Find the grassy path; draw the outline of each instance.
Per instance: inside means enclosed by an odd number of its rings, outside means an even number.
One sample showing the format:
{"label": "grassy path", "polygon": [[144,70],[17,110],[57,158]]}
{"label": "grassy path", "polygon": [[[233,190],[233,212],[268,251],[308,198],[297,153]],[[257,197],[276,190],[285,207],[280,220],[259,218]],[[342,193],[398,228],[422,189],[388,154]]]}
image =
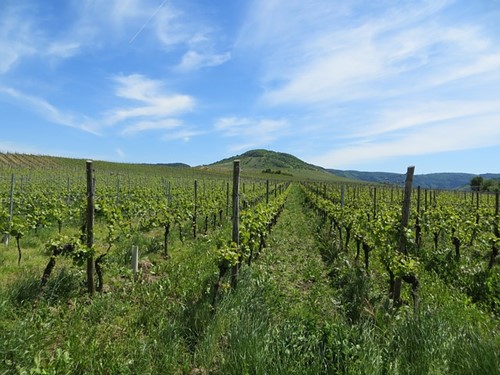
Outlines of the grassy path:
{"label": "grassy path", "polygon": [[326,267],[321,257],[317,240],[317,219],[304,205],[304,198],[298,186],[294,186],[291,191],[285,209],[272,233],[269,245],[262,257],[257,267],[271,275],[269,281],[284,300],[280,307],[292,315],[301,316],[320,315],[324,317],[331,316],[335,313],[335,301]]}
{"label": "grassy path", "polygon": [[229,293],[220,305],[214,320],[199,343],[194,359],[195,367],[215,373],[298,374],[316,374],[325,372],[325,347],[329,340],[329,327],[335,328],[336,301],[325,266],[320,255],[315,238],[317,220],[304,206],[304,198],[299,186],[293,186],[283,212],[268,241],[268,245],[250,268],[244,268],[236,291]]}

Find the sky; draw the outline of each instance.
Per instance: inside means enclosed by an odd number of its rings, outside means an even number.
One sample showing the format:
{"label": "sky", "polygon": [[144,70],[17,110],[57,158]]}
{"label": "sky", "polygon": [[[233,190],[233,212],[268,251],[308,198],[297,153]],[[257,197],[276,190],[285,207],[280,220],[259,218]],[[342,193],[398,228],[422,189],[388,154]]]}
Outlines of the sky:
{"label": "sky", "polygon": [[0,0],[0,152],[16,152],[134,163],[184,162],[195,167],[258,148],[290,153],[307,162],[327,168],[405,173],[407,166],[414,165],[416,174],[439,172],[498,173],[500,169],[500,0],[160,0]]}

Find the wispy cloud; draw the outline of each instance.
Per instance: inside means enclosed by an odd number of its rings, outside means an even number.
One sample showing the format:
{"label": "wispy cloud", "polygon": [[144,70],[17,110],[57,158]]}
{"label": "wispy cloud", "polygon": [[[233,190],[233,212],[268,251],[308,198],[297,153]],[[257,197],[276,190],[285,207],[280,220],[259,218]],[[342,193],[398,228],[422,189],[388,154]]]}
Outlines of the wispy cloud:
{"label": "wispy cloud", "polygon": [[276,120],[268,119],[253,120],[249,118],[235,117],[225,117],[217,120],[215,124],[215,129],[220,132],[226,137],[240,138],[240,143],[231,146],[231,151],[237,151],[249,148],[267,145],[279,137],[283,136],[289,126],[288,121],[283,119]]}
{"label": "wispy cloud", "polygon": [[394,103],[392,108],[386,108],[380,111],[380,119],[371,123],[365,127],[361,127],[356,131],[349,133],[349,138],[363,138],[395,133],[412,128],[420,128],[431,125],[445,122],[449,123],[454,122],[459,120],[463,121],[470,118],[481,117],[487,115],[496,115],[500,117],[500,101],[491,100],[479,101],[466,101],[462,100],[452,101],[424,101],[420,102],[416,101],[409,106],[398,107],[398,104]]}
{"label": "wispy cloud", "polygon": [[102,117],[91,118],[83,114],[70,112],[62,110],[44,99],[36,96],[27,94],[13,88],[0,86],[0,94],[7,98],[22,103],[36,112],[49,122],[74,128],[97,135],[101,135],[103,126],[116,125],[122,127],[121,134],[129,136],[146,131],[161,130],[168,130],[182,126],[182,121],[178,118],[171,116],[178,116],[193,109],[195,104],[194,99],[188,95],[174,94],[169,94],[164,91],[161,82],[147,78],[141,75],[131,75],[114,78],[117,84],[115,95],[128,101],[132,101],[133,104],[108,110]]}
{"label": "wispy cloud", "polygon": [[190,50],[184,54],[180,63],[177,68],[180,71],[190,71],[198,69],[204,67],[211,67],[215,66],[220,65],[227,61],[231,58],[231,54],[228,52],[220,54],[214,54],[206,53],[204,54],[194,50]]}
{"label": "wispy cloud", "polygon": [[494,146],[500,146],[500,128],[498,124],[500,120],[500,114],[475,118],[473,126],[466,120],[443,123],[433,126],[429,126],[411,130],[397,137],[372,138],[358,139],[323,154],[310,158],[311,162],[327,167],[355,168],[367,161],[379,160],[379,161],[394,157],[436,154],[443,152],[464,150]]}
{"label": "wispy cloud", "polygon": [[186,49],[178,65],[173,68],[180,72],[187,72],[206,67],[213,67],[223,64],[231,58],[231,54],[227,51],[221,52],[218,46],[220,36],[214,32],[212,26],[208,25],[205,19],[192,13],[187,13],[180,8],[168,3],[162,2],[160,7],[156,9],[152,16],[149,17],[146,23],[151,25],[155,35],[165,48],[170,49],[181,46]]}
{"label": "wispy cloud", "polygon": [[273,2],[255,1],[252,13],[242,30],[239,42],[239,47],[261,54],[263,67],[262,81],[266,90],[262,100],[272,105],[283,104],[301,104],[308,105],[331,101],[342,102],[369,98],[392,97],[414,90],[416,85],[421,91],[454,79],[461,79],[500,69],[500,62],[496,53],[491,50],[492,44],[479,26],[465,23],[458,28],[453,22],[443,19],[441,12],[453,5],[453,1],[420,1],[396,3],[390,6],[361,5],[366,8],[364,13],[355,12],[361,4],[355,1],[348,1],[339,6],[337,2],[319,0],[312,3],[278,0]]}
{"label": "wispy cloud", "polygon": [[127,126],[122,130],[121,135],[133,135],[137,133],[154,130],[168,130],[176,128],[182,125],[181,121],[176,119],[164,119],[166,120],[152,121],[143,121]]}
{"label": "wispy cloud", "polygon": [[21,7],[6,7],[3,11],[2,17],[0,19],[0,74],[4,74],[23,58],[29,56],[36,54],[38,52],[37,43],[39,41],[34,32],[30,21],[23,19]]}
{"label": "wispy cloud", "polygon": [[72,114],[59,109],[44,99],[26,94],[12,88],[4,87],[0,86],[0,95],[5,95],[25,104],[50,122],[78,129],[98,135],[99,134],[96,130],[96,123],[91,119],[85,116],[77,114]]}
{"label": "wispy cloud", "polygon": [[161,139],[165,141],[179,140],[183,140],[185,142],[189,142],[192,138],[196,136],[200,136],[206,133],[207,132],[197,130],[189,129],[184,129],[180,130],[175,130],[164,134]]}
{"label": "wispy cloud", "polygon": [[[101,50],[118,47],[123,48],[123,43],[141,45],[141,49],[158,49],[158,41],[167,54],[172,48],[185,49],[180,63],[170,66],[180,71],[189,71],[200,68],[220,65],[230,58],[230,52],[220,51],[218,36],[204,18],[182,10],[181,6],[176,6],[169,2],[164,1],[160,4],[153,0],[114,0],[104,1],[84,0],[79,2],[69,2],[61,5],[60,12],[68,16],[63,23],[59,18],[61,14],[45,13],[45,18],[38,17],[42,4],[29,1],[18,3],[8,2],[2,10],[2,16],[0,20],[0,74],[4,74],[25,58],[36,56],[47,58],[49,62],[55,59],[68,59],[88,50]],[[59,28],[47,27],[48,22],[62,24]]]}
{"label": "wispy cloud", "polygon": [[[195,107],[195,102],[194,98],[188,95],[176,94],[168,94],[163,88],[162,82],[148,78],[138,74],[115,77],[115,82],[117,83],[116,96],[136,102],[141,104],[111,110],[108,115],[108,123],[113,124],[137,118],[151,118],[161,122],[155,125],[160,128],[165,126],[166,117],[180,114],[191,110]],[[150,128],[154,128],[151,122],[147,122],[142,125]],[[171,119],[167,123],[172,124]],[[138,126],[138,129],[142,126]]]}
{"label": "wispy cloud", "polygon": [[494,128],[500,118],[499,103],[496,97],[500,83],[500,42],[495,34],[476,18],[464,18],[460,11],[460,2],[453,0],[431,1],[424,0],[369,4],[355,0],[339,3],[326,0],[315,0],[306,4],[298,0],[256,0],[240,34],[237,46],[240,53],[262,57],[259,61],[262,88],[261,103],[271,109],[285,108],[296,113],[307,113],[310,121],[302,127],[314,127],[323,137],[322,147],[310,152],[317,154],[313,161],[326,166],[339,166],[399,156],[484,147],[500,143],[491,139],[499,132]]}
{"label": "wispy cloud", "polygon": [[26,1],[27,2],[8,2],[2,9],[2,16],[0,20],[0,74],[4,74],[10,71],[16,64],[20,64],[26,59],[37,57],[50,62],[67,59],[80,53],[82,49],[92,38],[94,34],[89,27],[83,25],[78,21],[66,23],[59,28],[55,29],[47,27],[46,23],[57,21],[47,14],[44,18],[38,17],[42,3]]}

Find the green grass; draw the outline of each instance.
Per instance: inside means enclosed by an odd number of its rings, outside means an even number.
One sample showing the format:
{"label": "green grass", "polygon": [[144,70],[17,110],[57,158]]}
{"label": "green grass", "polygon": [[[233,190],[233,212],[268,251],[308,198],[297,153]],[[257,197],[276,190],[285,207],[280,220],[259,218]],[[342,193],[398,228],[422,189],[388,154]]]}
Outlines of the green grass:
{"label": "green grass", "polygon": [[[24,240],[27,245],[21,266],[17,266],[17,254],[13,243],[0,249],[0,374],[128,374],[147,373],[182,374],[499,374],[500,333],[497,318],[485,313],[459,290],[450,287],[431,272],[421,274],[420,308],[415,312],[410,304],[396,310],[391,308],[386,296],[387,278],[379,264],[374,260],[369,274],[354,259],[353,252],[338,251],[334,234],[328,234],[320,219],[306,206],[301,190],[296,186],[291,191],[283,212],[267,241],[268,245],[251,266],[242,266],[237,289],[226,291],[215,309],[211,305],[211,289],[217,279],[218,270],[211,252],[218,241],[229,238],[229,225],[183,243],[173,234],[170,259],[164,259],[155,239],[160,233],[153,232],[139,239],[142,260],[150,260],[151,268],[135,278],[129,269],[130,238],[119,241],[108,259],[105,271],[106,292],[90,298],[85,294],[85,270],[61,258],[45,289],[40,290],[39,281],[48,257],[42,252],[43,240],[57,231],[49,228],[39,232],[40,239],[30,233]],[[408,302],[407,289],[402,293]]]}

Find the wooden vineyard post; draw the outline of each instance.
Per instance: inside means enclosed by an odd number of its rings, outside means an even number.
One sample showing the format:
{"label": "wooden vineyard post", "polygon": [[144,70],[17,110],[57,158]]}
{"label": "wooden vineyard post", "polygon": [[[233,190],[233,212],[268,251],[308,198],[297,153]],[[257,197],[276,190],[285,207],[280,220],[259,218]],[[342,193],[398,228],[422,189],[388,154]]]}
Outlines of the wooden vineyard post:
{"label": "wooden vineyard post", "polygon": [[[232,241],[236,246],[239,250],[239,195],[240,173],[240,161],[236,159],[233,163],[233,193],[232,198],[233,202],[232,221]],[[236,286],[239,265],[232,266],[231,284],[234,289]]]}
{"label": "wooden vineyard post", "polygon": [[119,176],[117,176],[116,185],[116,203],[119,204],[120,202],[120,180]]}
{"label": "wooden vineyard post", "polygon": [[[500,232],[499,227],[500,223],[499,208],[499,203],[500,193],[496,191],[495,198],[495,205],[494,234],[497,239],[499,239],[500,237]],[[499,250],[500,245],[497,244],[499,243],[493,243],[489,263],[487,268],[491,270],[495,264],[496,260],[496,256],[497,257],[499,253],[500,248]]]}
{"label": "wooden vineyard post", "polygon": [[172,182],[168,181],[167,188],[167,204],[169,208],[171,205],[171,183]]}
{"label": "wooden vineyard post", "polygon": [[[405,186],[403,203],[402,210],[402,214],[400,234],[398,251],[403,254],[407,255],[406,242],[405,231],[408,226],[410,213],[411,203],[411,197],[413,178],[415,166],[410,166],[407,170],[406,181]],[[399,306],[401,303],[401,297],[400,299],[402,281],[401,277],[396,277],[394,281],[394,285],[392,293],[393,302],[395,306]]]}
{"label": "wooden vineyard post", "polygon": [[269,180],[266,180],[266,204],[270,203],[269,202]]}
{"label": "wooden vineyard post", "polygon": [[480,208],[480,194],[478,190],[476,193],[476,224],[479,224],[480,218],[479,210]]}
{"label": "wooden vineyard post", "polygon": [[227,182],[226,187],[226,217],[228,217],[229,213],[229,182]]}
{"label": "wooden vineyard post", "polygon": [[67,204],[68,208],[71,202],[70,195],[70,178],[71,177],[67,176],[67,184],[66,189],[67,187],[66,191],[67,189],[66,206]]}
{"label": "wooden vineyard post", "polygon": [[421,188],[419,185],[417,188],[417,213],[415,229],[415,238],[417,251],[419,251],[421,246],[421,226],[420,221],[421,201]]}
{"label": "wooden vineyard post", "polygon": [[92,161],[86,161],[87,187],[87,204],[86,227],[86,243],[88,252],[87,261],[87,283],[88,291],[91,296],[95,293],[94,275],[93,242],[94,212],[94,192],[95,194],[94,185],[93,170]]}
{"label": "wooden vineyard post", "polygon": [[[9,211],[9,233],[10,231],[12,226],[13,216],[13,211],[14,201],[13,197],[14,193],[14,185],[15,179],[14,174],[11,174],[10,194]],[[10,234],[6,234],[4,238],[4,242],[6,246],[9,244]]]}
{"label": "wooden vineyard post", "polygon": [[198,182],[196,179],[194,182],[194,209],[192,223],[193,234],[193,238],[195,238],[196,240],[197,234],[197,214],[198,194]]}
{"label": "wooden vineyard post", "polygon": [[345,203],[345,186],[343,185],[341,185],[341,207],[343,210]]}

